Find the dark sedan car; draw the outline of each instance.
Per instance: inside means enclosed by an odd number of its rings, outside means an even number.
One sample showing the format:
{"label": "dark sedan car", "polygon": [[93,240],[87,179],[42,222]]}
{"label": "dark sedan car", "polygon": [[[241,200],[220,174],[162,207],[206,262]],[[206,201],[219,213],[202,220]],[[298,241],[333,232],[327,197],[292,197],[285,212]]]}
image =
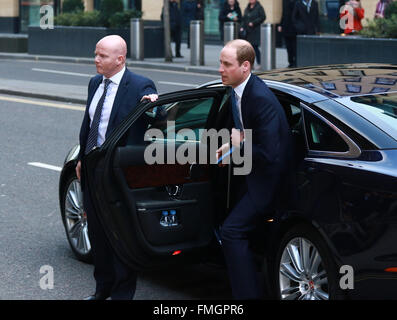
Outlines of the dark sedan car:
{"label": "dark sedan car", "polygon": [[[282,70],[263,73],[259,75],[276,95],[285,110],[293,138],[293,171],[282,201],[282,205],[263,221],[252,235],[252,243],[258,258],[258,266],[263,272],[269,297],[284,299],[393,298],[397,296],[397,66],[353,64]],[[202,140],[202,129],[222,130],[230,107],[229,90],[216,81],[195,89],[161,95],[156,103],[144,103],[137,107],[102,145],[88,154],[86,164],[92,174],[86,177],[89,184],[95,186],[92,197],[111,245],[124,262],[137,269],[155,268],[166,265],[188,263],[221,256],[220,243],[216,230],[227,214],[231,201],[230,184],[233,177],[227,167],[199,163],[194,157],[184,163],[173,163],[168,160],[185,153],[186,145],[200,150],[208,147]],[[82,206],[80,186],[74,171],[78,146],[67,156],[61,176],[59,193],[61,210],[66,233],[72,249],[81,260],[89,260],[90,250],[86,219]],[[161,106],[166,112],[166,118],[154,120],[145,128],[161,134],[144,139],[140,143],[129,143],[128,130],[141,117],[154,117],[155,108]],[[167,161],[150,164],[148,154],[158,147],[165,152]]]}

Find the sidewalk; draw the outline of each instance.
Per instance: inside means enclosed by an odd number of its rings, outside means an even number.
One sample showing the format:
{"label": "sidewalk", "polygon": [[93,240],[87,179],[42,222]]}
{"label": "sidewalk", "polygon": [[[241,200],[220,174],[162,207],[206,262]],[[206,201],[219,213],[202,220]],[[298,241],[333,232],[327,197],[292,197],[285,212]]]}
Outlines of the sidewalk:
{"label": "sidewalk", "polygon": [[[85,105],[87,91],[86,87],[71,85],[62,85],[45,83],[46,92],[41,94],[44,84],[36,81],[0,79],[0,93],[52,100]],[[173,62],[165,62],[163,58],[152,58],[141,61],[134,61],[127,59],[127,67],[134,67],[196,73],[201,73],[218,75],[219,61],[219,56],[222,46],[220,45],[205,45],[204,56],[204,66],[194,66],[190,65],[190,51],[184,42],[181,47],[181,53],[184,58],[173,58]],[[93,64],[95,59],[91,58],[33,55],[22,53],[0,53],[0,59],[22,60],[45,61]],[[278,48],[276,51],[276,69],[280,68],[284,68],[288,66],[286,49]],[[172,49],[174,54],[174,44],[172,44]]]}
{"label": "sidewalk", "polygon": [[[187,44],[183,43],[181,47],[181,53],[184,58],[173,58],[173,63],[168,63],[164,62],[164,58],[156,58],[146,59],[141,62],[134,61],[129,63],[136,64],[148,64],[151,66],[157,66],[164,69],[177,70],[182,70],[191,72],[217,74],[218,76],[219,61],[219,57],[223,46],[219,45],[205,45],[204,54],[204,66],[194,66],[190,65],[190,49],[187,48]],[[286,68],[288,65],[288,58],[286,49],[282,48],[276,48],[276,69],[282,68]],[[175,54],[174,45],[173,43],[172,48],[173,54]]]}

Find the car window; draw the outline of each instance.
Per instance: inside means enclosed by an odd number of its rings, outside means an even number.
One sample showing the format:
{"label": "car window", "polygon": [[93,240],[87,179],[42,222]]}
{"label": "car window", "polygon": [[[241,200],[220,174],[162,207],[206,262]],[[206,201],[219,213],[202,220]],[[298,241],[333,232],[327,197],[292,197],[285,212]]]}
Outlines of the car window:
{"label": "car window", "polygon": [[350,149],[346,143],[336,131],[325,122],[310,111],[304,110],[305,127],[308,144],[310,150],[322,151],[335,152],[346,152]]}
{"label": "car window", "polygon": [[210,98],[192,99],[158,106],[145,113],[154,119],[147,129],[159,129],[163,134],[165,140],[182,141],[191,140],[200,141],[200,135],[205,127],[209,113],[214,102],[214,98]]}
{"label": "car window", "polygon": [[367,119],[372,122],[395,139],[397,140],[397,93],[388,93],[390,94],[374,95],[370,95],[355,97],[351,97],[350,101],[347,105],[357,111],[363,117]]}
{"label": "car window", "polygon": [[278,100],[282,106],[286,115],[289,125],[292,130],[299,130],[301,117],[301,111],[300,102],[297,98],[278,91],[274,91],[275,94]]}

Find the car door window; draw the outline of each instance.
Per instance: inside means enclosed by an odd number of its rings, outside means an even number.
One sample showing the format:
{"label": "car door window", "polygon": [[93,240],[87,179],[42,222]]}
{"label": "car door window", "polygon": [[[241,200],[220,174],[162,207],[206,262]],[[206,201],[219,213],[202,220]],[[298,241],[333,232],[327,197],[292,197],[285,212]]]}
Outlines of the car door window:
{"label": "car door window", "polygon": [[302,115],[301,101],[297,98],[286,93],[275,90],[273,90],[278,100],[282,106],[285,113],[291,131],[292,141],[292,151],[293,162],[297,167],[304,158],[305,154],[307,150],[304,134],[303,126]]}
{"label": "car door window", "polygon": [[302,118],[300,103],[299,99],[281,92],[276,91],[274,92],[276,96],[283,108],[287,118],[287,120],[292,131],[296,130],[299,131],[301,126],[301,116]]}
{"label": "car door window", "polygon": [[313,113],[307,110],[304,110],[305,129],[307,138],[308,146],[310,150],[320,151],[337,152],[345,152],[349,151],[349,147],[339,134],[331,127],[325,122]]}
{"label": "car door window", "polygon": [[168,104],[155,107],[151,112],[147,111],[147,115],[151,116],[155,120],[149,125],[148,129],[159,129],[163,134],[165,141],[187,141],[187,136],[182,132],[186,133],[186,129],[190,129],[195,135],[189,138],[195,141],[200,141],[200,134],[202,133],[202,129],[205,129],[208,116],[215,99],[212,97],[208,98],[191,99]]}

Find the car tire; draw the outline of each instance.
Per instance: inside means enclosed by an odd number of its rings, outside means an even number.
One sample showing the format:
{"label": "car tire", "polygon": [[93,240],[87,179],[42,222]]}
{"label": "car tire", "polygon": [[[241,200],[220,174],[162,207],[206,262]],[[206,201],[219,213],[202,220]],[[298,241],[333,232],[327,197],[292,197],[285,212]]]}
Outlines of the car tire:
{"label": "car tire", "polygon": [[92,255],[90,242],[88,236],[88,227],[86,215],[83,208],[83,197],[80,183],[73,169],[73,171],[66,180],[66,182],[63,188],[63,192],[61,202],[61,211],[62,219],[68,241],[71,249],[78,260],[88,263],[92,263]]}
{"label": "car tire", "polygon": [[274,265],[273,273],[275,281],[275,295],[277,299],[286,300],[331,300],[338,299],[339,295],[337,280],[337,269],[330,252],[325,242],[317,231],[313,227],[301,224],[292,228],[284,234],[278,248]]}

